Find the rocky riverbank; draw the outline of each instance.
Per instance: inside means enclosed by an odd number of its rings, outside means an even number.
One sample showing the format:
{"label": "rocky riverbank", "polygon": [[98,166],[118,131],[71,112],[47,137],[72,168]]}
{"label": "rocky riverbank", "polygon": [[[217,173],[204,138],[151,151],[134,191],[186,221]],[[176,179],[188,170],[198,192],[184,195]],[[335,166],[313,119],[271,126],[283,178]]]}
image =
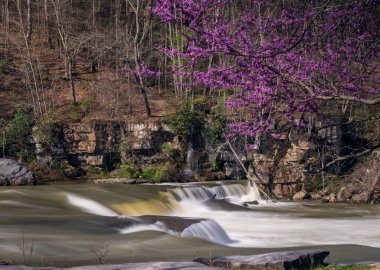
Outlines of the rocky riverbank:
{"label": "rocky riverbank", "polygon": [[[350,147],[353,140],[340,136],[342,131],[335,126],[320,130],[315,138],[310,138],[305,131],[291,132],[275,138],[271,136],[262,139],[255,151],[247,152],[243,143],[234,142],[233,149],[223,140],[213,141],[208,134],[206,127],[201,127],[189,137],[176,134],[168,124],[157,121],[134,123],[92,120],[87,122],[75,123],[56,123],[51,128],[48,140],[37,131],[33,135],[33,146],[35,159],[30,159],[26,164],[34,173],[37,181],[86,180],[93,180],[97,183],[137,183],[136,179],[152,182],[178,182],[243,179],[247,176],[238,159],[240,159],[255,182],[273,198],[298,200],[311,199],[329,202],[378,203],[380,199],[379,177],[380,152],[376,151],[360,159],[344,163],[335,163],[322,173],[314,170],[320,167],[320,156],[321,144],[330,146],[330,156],[336,155],[335,145]],[[19,172],[9,181],[0,178],[0,184],[31,184],[36,182],[31,179],[31,172],[26,169]],[[25,177],[19,177],[20,173],[25,173]]]}
{"label": "rocky riverbank", "polygon": [[[259,255],[245,256],[232,256],[205,258],[200,258],[196,259],[192,262],[160,262],[138,263],[111,265],[101,265],[83,266],[68,268],[42,267],[37,269],[50,270],[60,270],[62,269],[71,270],[142,270],[214,270],[240,269],[241,270],[255,270],[272,269],[279,270],[302,269],[310,269],[322,266],[327,265],[324,261],[329,254],[327,251],[305,250],[299,251],[290,251],[271,253]],[[32,270],[37,268],[23,266],[18,266],[2,265],[0,263],[0,270]]]}

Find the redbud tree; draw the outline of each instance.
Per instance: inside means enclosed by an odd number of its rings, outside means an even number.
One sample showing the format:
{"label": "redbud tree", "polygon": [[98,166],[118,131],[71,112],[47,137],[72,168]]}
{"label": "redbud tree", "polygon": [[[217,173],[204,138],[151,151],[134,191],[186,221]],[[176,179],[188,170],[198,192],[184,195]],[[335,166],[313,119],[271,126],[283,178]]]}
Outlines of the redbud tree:
{"label": "redbud tree", "polygon": [[[306,124],[311,114],[319,114],[322,101],[362,103],[372,107],[380,104],[378,84],[379,80],[378,57],[380,53],[379,24],[380,13],[379,2],[375,0],[321,1],[297,0],[281,1],[257,0],[244,1],[230,0],[156,0],[151,10],[164,21],[183,25],[185,30],[181,33],[185,40],[183,50],[162,48],[162,52],[171,56],[179,56],[187,60],[184,65],[172,71],[182,76],[188,77],[187,86],[193,88],[206,87],[213,90],[226,90],[233,94],[226,102],[227,108],[243,110],[247,113],[245,118],[229,126],[232,133],[248,136],[255,136],[263,134],[274,134],[279,123],[285,126]],[[221,61],[222,57],[229,61]]]}

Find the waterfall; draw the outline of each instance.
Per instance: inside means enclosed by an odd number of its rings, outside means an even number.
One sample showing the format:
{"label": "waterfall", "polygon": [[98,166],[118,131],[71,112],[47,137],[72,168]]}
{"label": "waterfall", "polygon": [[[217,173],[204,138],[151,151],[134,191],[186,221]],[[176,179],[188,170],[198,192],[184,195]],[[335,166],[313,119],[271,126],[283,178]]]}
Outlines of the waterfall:
{"label": "waterfall", "polygon": [[195,151],[193,148],[192,144],[190,142],[189,147],[187,152],[186,161],[186,169],[184,170],[184,174],[187,175],[191,175],[198,172],[198,160],[197,160]]}
{"label": "waterfall", "polygon": [[260,193],[258,189],[254,184],[248,183],[247,185],[239,184],[235,184],[212,186],[209,187],[205,186],[200,186],[178,187],[170,190],[163,195],[174,198],[174,200],[179,202],[181,201],[188,200],[202,202],[211,199],[224,199],[230,201],[234,203],[242,203],[248,201],[260,201]]}
{"label": "waterfall", "polygon": [[198,223],[196,223],[188,227],[182,232],[181,236],[184,237],[194,237],[204,239],[209,241],[212,242],[225,245],[231,243],[232,241],[224,230],[219,224],[212,220],[205,220]]}

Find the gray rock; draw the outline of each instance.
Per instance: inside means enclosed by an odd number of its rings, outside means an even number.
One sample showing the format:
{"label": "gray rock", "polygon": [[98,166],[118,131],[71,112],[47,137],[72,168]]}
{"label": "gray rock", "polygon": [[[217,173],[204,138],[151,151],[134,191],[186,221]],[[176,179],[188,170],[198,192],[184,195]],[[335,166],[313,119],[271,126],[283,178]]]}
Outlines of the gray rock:
{"label": "gray rock", "polygon": [[238,162],[225,162],[224,165],[224,169],[225,175],[227,179],[232,179],[237,180],[242,179],[246,179],[246,174],[244,170]]}
{"label": "gray rock", "polygon": [[278,252],[259,255],[247,256],[228,256],[224,257],[202,258],[196,259],[195,261],[211,266],[222,267],[230,269],[253,270],[276,269],[276,270],[289,269],[310,269],[321,265],[325,265],[324,260],[329,254],[329,251],[306,250],[302,250],[298,251],[292,251]]}
{"label": "gray rock", "polygon": [[4,158],[0,158],[0,186],[3,185],[23,185],[36,184],[36,182],[33,174],[30,170],[11,159]]}
{"label": "gray rock", "polygon": [[164,229],[171,231],[174,233],[181,234],[185,229],[194,224],[196,224],[206,220],[201,218],[186,218],[171,216],[161,216],[148,215],[144,216],[140,216],[132,218],[128,217],[120,217],[116,219],[111,219],[108,224],[109,227],[116,228],[124,228],[127,226],[148,225],[152,225],[158,222],[162,224]]}

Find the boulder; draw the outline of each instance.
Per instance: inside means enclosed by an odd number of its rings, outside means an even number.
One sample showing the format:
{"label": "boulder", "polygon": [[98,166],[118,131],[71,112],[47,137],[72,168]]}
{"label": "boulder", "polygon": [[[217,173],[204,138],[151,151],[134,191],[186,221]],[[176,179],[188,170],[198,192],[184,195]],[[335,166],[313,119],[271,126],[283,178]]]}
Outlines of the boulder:
{"label": "boulder", "polygon": [[336,196],[336,194],[334,193],[329,194],[331,195],[325,196],[322,198],[322,203],[335,203],[337,201]]}
{"label": "boulder", "polygon": [[33,174],[30,170],[11,159],[3,158],[1,159],[0,160],[0,186],[3,185],[25,185],[36,184],[35,178]]}
{"label": "boulder", "polygon": [[295,201],[297,201],[311,198],[310,194],[306,191],[304,190],[302,190],[293,195],[292,199]]}
{"label": "boulder", "polygon": [[368,192],[364,192],[366,191],[362,192],[358,194],[354,194],[352,197],[352,202],[355,203],[368,203],[369,199],[370,196],[369,196]]}
{"label": "boulder", "polygon": [[298,250],[292,251],[278,252],[251,256],[229,256],[223,257],[203,258],[199,258],[194,261],[199,262],[209,266],[224,267],[228,269],[256,270],[273,269],[279,270],[286,269],[310,269],[318,266],[325,265],[324,260],[329,254],[329,251],[307,250]]}
{"label": "boulder", "polygon": [[372,202],[374,204],[376,204],[380,203],[380,193],[375,193],[373,196],[371,203]]}
{"label": "boulder", "polygon": [[337,194],[337,200],[341,202],[345,202],[351,200],[353,196],[354,195],[358,193],[359,193],[359,189],[356,187],[351,183],[348,184],[341,187]]}
{"label": "boulder", "polygon": [[314,192],[309,195],[311,195],[311,199],[314,200],[318,200],[322,199],[322,195],[318,192]]}

